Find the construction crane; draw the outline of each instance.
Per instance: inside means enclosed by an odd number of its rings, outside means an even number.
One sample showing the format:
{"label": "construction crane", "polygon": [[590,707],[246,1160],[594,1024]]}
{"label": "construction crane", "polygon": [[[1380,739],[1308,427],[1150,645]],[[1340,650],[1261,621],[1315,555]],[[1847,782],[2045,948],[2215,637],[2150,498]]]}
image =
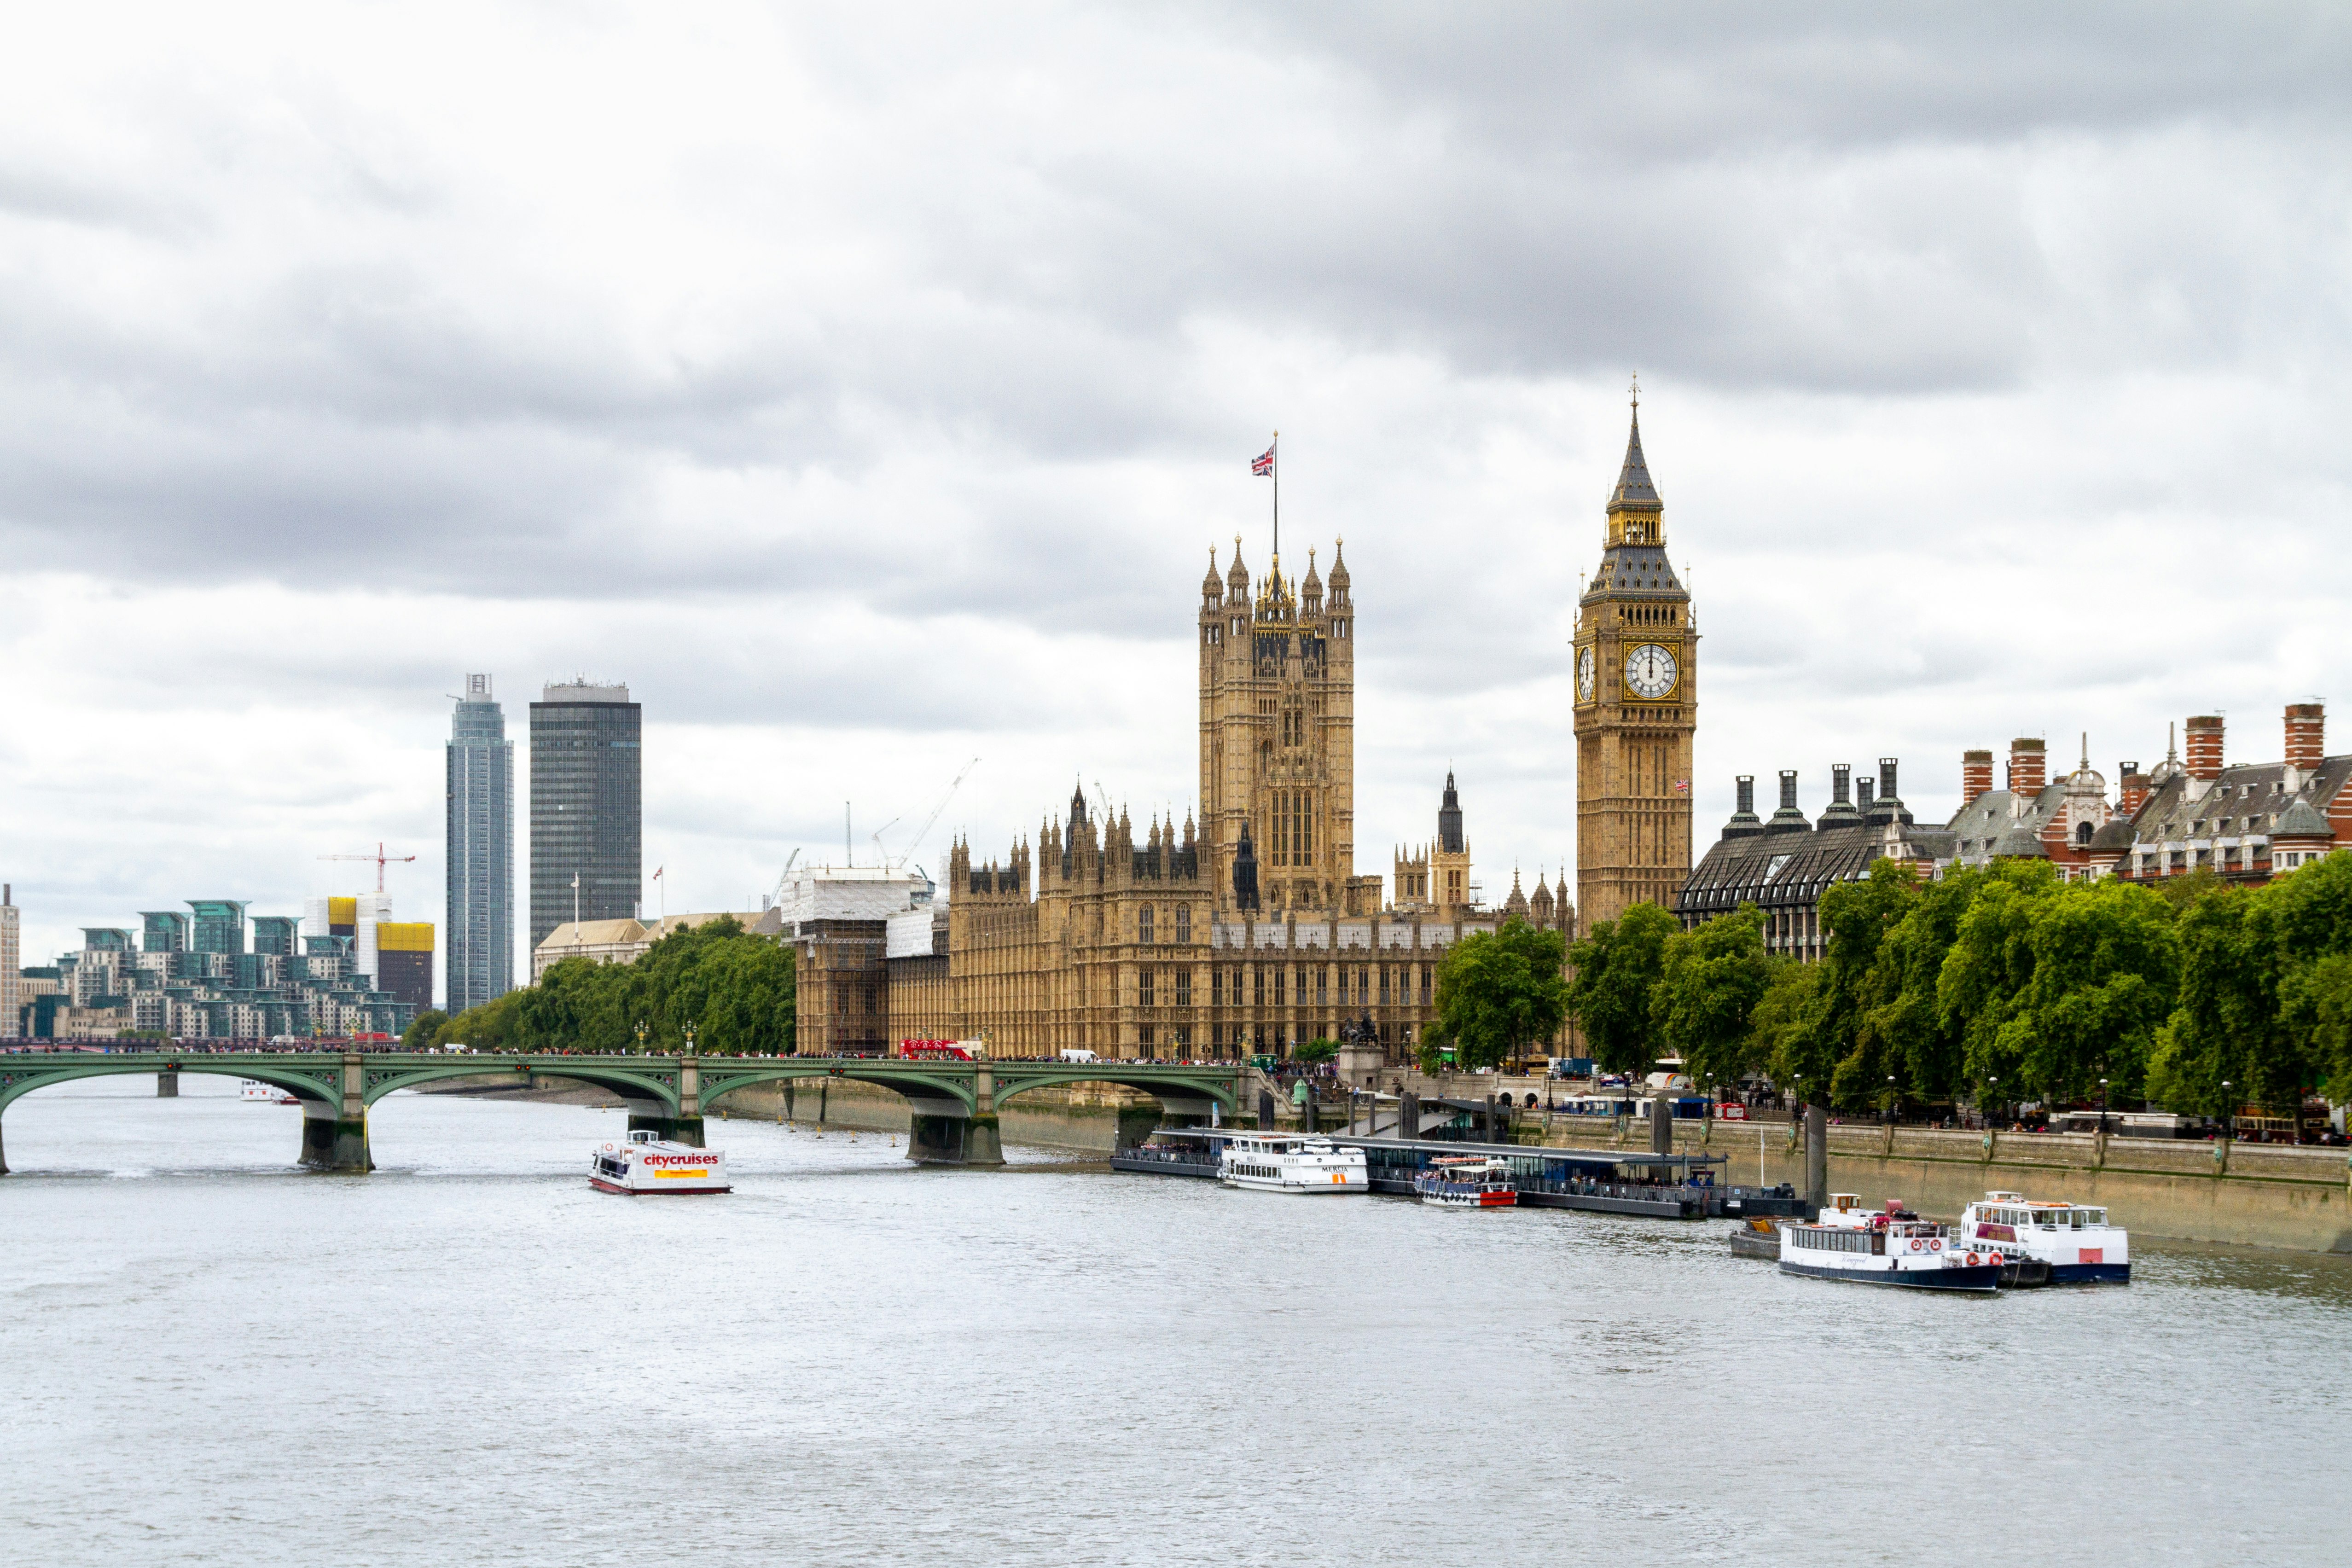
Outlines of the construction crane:
{"label": "construction crane", "polygon": [[[951,783],[950,787],[921,828],[913,837],[907,850],[894,859],[886,858],[885,865],[894,870],[903,868],[926,841],[929,833],[970,773],[982,760],[976,755],[967,763]],[[879,839],[878,833],[876,837],[878,850]]]}
{"label": "construction crane", "polygon": [[416,856],[395,857],[388,856],[381,841],[374,854],[332,855],[318,857],[321,861],[372,861],[376,864],[378,872],[376,891],[380,894],[384,891],[384,868],[387,863],[407,863],[415,861]]}

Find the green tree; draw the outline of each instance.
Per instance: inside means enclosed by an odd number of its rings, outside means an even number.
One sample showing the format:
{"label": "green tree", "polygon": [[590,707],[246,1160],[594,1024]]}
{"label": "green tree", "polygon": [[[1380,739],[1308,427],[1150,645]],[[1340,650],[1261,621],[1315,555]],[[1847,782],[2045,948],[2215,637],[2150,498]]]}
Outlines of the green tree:
{"label": "green tree", "polygon": [[1495,1066],[1529,1044],[1548,1040],[1559,1029],[1566,1015],[1568,986],[1562,975],[1566,949],[1564,935],[1513,919],[1495,932],[1473,933],[1450,948],[1436,966],[1434,1016],[1423,1033],[1423,1047],[1453,1046],[1462,1067]]}
{"label": "green tree", "polygon": [[2138,1099],[2156,1039],[2173,1009],[2179,971],[2179,948],[2172,906],[2156,892],[2127,883],[2110,880],[2065,886],[2033,907],[2027,942],[2032,963],[2032,977],[2018,1003],[2012,1024],[2022,1082],[2037,1098],[2051,1101],[2090,1098],[2104,1079],[2113,1099]]}
{"label": "green tree", "polygon": [[2249,894],[2243,888],[2225,887],[2186,906],[2177,923],[2180,967],[2177,1005],[2155,1047],[2148,1074],[2149,1097],[2173,1110],[2219,1117],[2233,1114],[2239,1103],[2254,1098],[2258,1066],[2278,1030],[2276,975],[2248,929]]}
{"label": "green tree", "polygon": [[1894,1064],[1883,1040],[1867,1030],[1867,1017],[1878,986],[1873,978],[1883,943],[1916,902],[1920,889],[1912,867],[1883,858],[1874,861],[1865,878],[1832,885],[1822,895],[1819,918],[1826,939],[1820,976],[1804,1026],[1811,1053],[1833,1054],[1838,1060],[1829,1078],[1831,1102],[1857,1110],[1874,1102],[1883,1090]]}
{"label": "green tree", "polygon": [[456,1043],[484,1051],[512,1049],[518,1006],[524,993],[518,990],[466,1011],[441,1025],[429,1044],[445,1047]]}
{"label": "green tree", "polygon": [[1338,1042],[1326,1037],[1318,1037],[1297,1046],[1292,1054],[1292,1059],[1304,1063],[1318,1064],[1335,1059],[1339,1047]]}
{"label": "green tree", "polygon": [[2038,906],[2058,888],[2054,870],[2043,860],[2002,862],[1989,872],[1958,925],[1937,981],[1938,1027],[1957,1033],[1960,1042],[1963,1077],[1980,1098],[1990,1091],[2001,1100],[2024,1099],[2021,1067],[2031,1031],[2019,1016],[2033,972],[2032,928]]}
{"label": "green tree", "polygon": [[1575,943],[1568,954],[1575,973],[1565,996],[1566,1008],[1580,1023],[1595,1058],[1604,1070],[1614,1072],[1647,1071],[1654,1054],[1651,1036],[1651,992],[1663,973],[1665,943],[1679,929],[1675,918],[1654,903],[1643,902],[1629,907],[1617,921],[1597,922],[1589,937]]}
{"label": "green tree", "polygon": [[1876,1047],[1871,1065],[1895,1076],[1906,1094],[1932,1103],[1954,1100],[1963,1081],[1962,1032],[1944,1020],[1937,1005],[1938,978],[1965,914],[1980,890],[1986,873],[1977,868],[1955,867],[1944,877],[1921,885],[1916,900],[1884,938],[1864,986],[1863,1036]]}
{"label": "green tree", "polygon": [[1661,973],[1651,993],[1650,1024],[1657,1041],[1669,1052],[1680,1056],[1696,1082],[1727,1085],[1764,1064],[1754,1029],[1754,1012],[1772,984],[1772,967],[1762,942],[1762,916],[1751,903],[1730,914],[1710,920],[1691,931],[1674,932],[1664,944]]}
{"label": "green tree", "polygon": [[1778,1088],[1809,1102],[1826,1103],[1827,1088],[1836,1058],[1811,1034],[1822,975],[1821,967],[1783,956],[1769,958],[1766,989],[1751,1014],[1750,1048]]}
{"label": "green tree", "polygon": [[436,1041],[441,1029],[449,1022],[448,1015],[440,1010],[428,1008],[418,1012],[402,1036],[402,1049],[409,1051],[422,1050]]}

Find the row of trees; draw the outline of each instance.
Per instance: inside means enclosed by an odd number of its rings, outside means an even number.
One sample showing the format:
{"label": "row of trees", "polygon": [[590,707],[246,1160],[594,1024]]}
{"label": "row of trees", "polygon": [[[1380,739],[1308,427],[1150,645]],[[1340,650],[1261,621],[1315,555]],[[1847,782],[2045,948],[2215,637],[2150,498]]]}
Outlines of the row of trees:
{"label": "row of trees", "polygon": [[[413,1047],[461,1043],[481,1050],[625,1052],[642,1048],[663,1053],[683,1050],[690,1025],[696,1049],[708,1054],[787,1054],[794,1042],[794,955],[787,946],[750,933],[730,917],[666,934],[632,964],[604,964],[581,957],[551,964],[537,984],[450,1018],[422,1013],[404,1040]],[[429,1037],[419,1033],[434,1018]]]}
{"label": "row of trees", "polygon": [[1860,1110],[1890,1091],[1928,1102],[2088,1100],[2146,1100],[2189,1113],[2221,1114],[2244,1101],[2287,1109],[2326,1082],[2352,1082],[2352,856],[2329,856],[2258,889],[2225,884],[2206,872],[2147,886],[2116,880],[2063,883],[2045,861],[2005,861],[1920,883],[1908,868],[1880,860],[1866,879],[1832,887],[1820,902],[1826,955],[1811,965],[1768,954],[1753,906],[1687,931],[1656,905],[1639,905],[1573,945],[1568,1002],[1599,1060],[1611,1070],[1643,1071],[1657,1055],[1680,1054],[1696,1078],[1723,1085],[1759,1070],[1800,1098]]}

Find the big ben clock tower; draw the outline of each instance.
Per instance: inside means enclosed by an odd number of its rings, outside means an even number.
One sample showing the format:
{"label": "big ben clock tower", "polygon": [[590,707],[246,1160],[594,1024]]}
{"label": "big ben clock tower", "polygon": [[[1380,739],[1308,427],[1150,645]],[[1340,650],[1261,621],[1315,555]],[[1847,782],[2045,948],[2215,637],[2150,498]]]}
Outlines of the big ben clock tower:
{"label": "big ben clock tower", "polygon": [[1687,594],[1668,563],[1663,531],[1663,509],[1641,449],[1636,395],[1632,429],[1621,475],[1608,502],[1601,563],[1580,602],[1574,647],[1579,935],[1645,900],[1671,910],[1691,865],[1693,739],[1696,724],[1696,634]]}

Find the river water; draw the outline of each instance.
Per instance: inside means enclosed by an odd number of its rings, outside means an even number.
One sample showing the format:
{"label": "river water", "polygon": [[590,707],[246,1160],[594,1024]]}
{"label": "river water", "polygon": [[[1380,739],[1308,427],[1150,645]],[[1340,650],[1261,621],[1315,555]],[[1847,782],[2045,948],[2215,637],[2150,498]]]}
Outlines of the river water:
{"label": "river water", "polygon": [[0,1197],[0,1560],[11,1564],[896,1563],[1911,1563],[1977,1557],[2072,1564],[2343,1562],[2351,1448],[2352,1259],[2140,1244],[2131,1288],[1940,1300],[1797,1279],[1727,1256],[1723,1228],[1544,1212],[1444,1213],[1390,1198],[1294,1199],[1134,1174],[1036,1150],[1000,1173],[909,1168],[885,1137],[712,1120],[739,1186],[730,1197],[653,1203],[593,1194],[581,1175],[586,1147],[622,1131],[619,1111],[405,1094],[375,1109],[376,1174],[354,1179],[296,1173],[299,1111],[236,1101],[230,1081],[187,1075],[174,1101],[142,1079],[84,1083],[28,1097],[8,1110]]}

